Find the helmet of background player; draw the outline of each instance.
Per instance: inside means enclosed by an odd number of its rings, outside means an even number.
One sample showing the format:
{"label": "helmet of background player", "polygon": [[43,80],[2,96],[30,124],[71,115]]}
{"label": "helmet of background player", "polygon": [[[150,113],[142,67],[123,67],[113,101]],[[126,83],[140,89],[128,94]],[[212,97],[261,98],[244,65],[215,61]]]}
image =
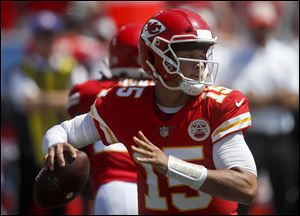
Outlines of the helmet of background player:
{"label": "helmet of background player", "polygon": [[[206,85],[212,85],[214,82],[218,67],[218,62],[214,61],[213,53],[214,51],[213,46],[216,42],[217,38],[213,37],[212,33],[205,20],[199,15],[189,10],[183,9],[168,9],[159,12],[152,17],[148,21],[144,26],[141,34],[139,48],[141,64],[144,70],[162,83],[167,88],[173,90],[181,90],[190,95],[199,95]],[[184,76],[184,75],[180,70],[180,65],[181,61],[196,62],[200,65],[199,70],[199,79],[195,80]],[[181,58],[177,57],[175,51],[183,49],[184,50],[188,50],[203,49],[204,47],[206,51],[206,59],[201,59]],[[171,86],[166,83],[169,81],[179,77],[182,79],[178,84],[178,86]]]}
{"label": "helmet of background player", "polygon": [[143,24],[135,23],[130,23],[122,26],[115,36],[111,39],[109,51],[110,52],[109,61],[111,71],[114,77],[120,77],[136,79],[151,79],[151,76],[144,72],[141,66],[139,59],[138,47],[139,43],[139,39],[141,31]]}

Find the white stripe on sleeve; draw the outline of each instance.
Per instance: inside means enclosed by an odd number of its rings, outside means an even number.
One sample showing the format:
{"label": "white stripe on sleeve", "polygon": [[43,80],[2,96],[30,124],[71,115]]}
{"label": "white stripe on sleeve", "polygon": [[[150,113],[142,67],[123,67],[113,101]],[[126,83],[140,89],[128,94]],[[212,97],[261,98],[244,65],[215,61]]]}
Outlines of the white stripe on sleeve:
{"label": "white stripe on sleeve", "polygon": [[[96,100],[92,106],[91,111],[88,113],[90,114],[92,118],[96,119],[98,123],[100,128],[103,132],[105,136],[106,142],[110,144],[119,143],[119,142],[116,136],[113,132],[104,121],[100,116],[96,108]],[[103,137],[102,139],[104,139]]]}
{"label": "white stripe on sleeve", "polygon": [[249,112],[247,112],[242,114],[228,120],[222,123],[219,127],[215,129],[211,136],[213,144],[215,142],[226,135],[232,133],[232,132],[237,131],[250,126],[251,124],[251,117]]}

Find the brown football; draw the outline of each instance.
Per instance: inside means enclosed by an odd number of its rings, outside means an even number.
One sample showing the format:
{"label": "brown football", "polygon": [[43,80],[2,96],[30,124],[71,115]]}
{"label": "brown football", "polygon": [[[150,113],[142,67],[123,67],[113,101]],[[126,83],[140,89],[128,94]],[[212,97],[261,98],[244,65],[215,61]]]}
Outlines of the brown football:
{"label": "brown football", "polygon": [[52,171],[42,168],[38,174],[35,179],[34,190],[34,198],[36,203],[39,207],[48,208],[54,208],[62,206],[66,204],[72,200],[82,192],[87,182],[89,176],[90,168],[89,159],[85,152],[77,151],[77,158],[72,158],[70,154],[65,151],[64,153],[65,163],[65,167],[60,167],[55,159],[55,169],[56,170]]}

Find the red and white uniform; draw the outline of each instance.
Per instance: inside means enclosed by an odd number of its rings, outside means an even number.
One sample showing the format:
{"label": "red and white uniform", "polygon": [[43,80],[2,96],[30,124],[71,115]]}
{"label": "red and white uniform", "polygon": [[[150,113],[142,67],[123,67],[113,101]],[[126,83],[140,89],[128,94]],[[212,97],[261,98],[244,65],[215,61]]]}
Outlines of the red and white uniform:
{"label": "red and white uniform", "polygon": [[[126,146],[132,158],[134,158],[130,146],[134,144],[132,139],[140,129],[152,143],[164,150],[167,155],[171,155],[190,162],[203,165],[208,169],[216,169],[214,165],[212,151],[214,143],[220,140],[229,134],[241,130],[244,132],[251,124],[251,120],[246,97],[238,91],[216,86],[206,87],[202,93],[192,99],[180,110],[176,113],[172,115],[165,114],[157,107],[154,96],[154,86],[143,87],[133,86],[131,87],[115,87],[111,89],[105,97],[98,98],[92,107],[90,114],[94,118],[94,122],[104,144],[108,145],[121,142]],[[191,188],[175,180],[162,175],[158,172],[150,164],[136,164],[138,171],[138,177],[137,181],[138,187],[139,214],[237,214],[237,203],[221,199]]]}
{"label": "red and white uniform", "polygon": [[78,115],[81,114],[89,112],[90,108],[90,107],[94,102],[98,95],[117,84],[119,82],[116,80],[90,80],[81,84],[77,84],[72,87],[69,93],[69,100],[67,106],[67,113],[71,116],[73,117]]}
{"label": "red and white uniform", "polygon": [[[123,181],[136,183],[136,168],[134,163],[130,157],[124,145],[120,143],[109,146],[105,146],[100,140],[96,144],[86,146],[83,150],[89,155],[91,166],[91,171],[94,193],[96,193],[100,185],[113,181]],[[69,101],[67,107],[68,114],[73,117],[77,115],[87,113],[97,97],[105,94],[107,90],[115,85],[126,86],[135,84],[143,86],[153,84],[153,82],[148,80],[138,81],[126,79],[121,81],[115,80],[90,80],[84,83],[75,85],[70,91],[69,96]],[[113,114],[109,112],[111,116]]]}

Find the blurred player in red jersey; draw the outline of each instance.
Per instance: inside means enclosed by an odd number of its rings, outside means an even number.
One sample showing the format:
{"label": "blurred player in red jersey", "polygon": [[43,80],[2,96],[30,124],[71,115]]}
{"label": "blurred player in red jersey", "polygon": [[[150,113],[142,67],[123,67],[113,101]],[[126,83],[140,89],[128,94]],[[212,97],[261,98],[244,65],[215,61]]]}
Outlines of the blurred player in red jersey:
{"label": "blurred player in red jersey", "polygon": [[[134,163],[131,159],[125,146],[120,143],[114,144],[110,146],[105,146],[100,140],[94,144],[83,148],[88,153],[91,163],[92,188],[94,195],[94,209],[93,213],[96,215],[106,215],[117,214],[121,215],[128,214],[138,214],[137,190],[136,181],[136,169]],[[84,83],[75,85],[70,91],[67,107],[67,111],[70,116],[74,117],[81,114],[88,113],[95,100],[99,96],[104,95],[107,90],[115,85],[126,86],[137,84],[143,86],[154,84],[150,76],[143,71],[139,62],[138,50],[139,38],[143,25],[132,23],[121,27],[119,31],[112,39],[110,46],[109,66],[112,74],[112,79],[96,80],[89,80]]]}
{"label": "blurred player in red jersey", "polygon": [[75,148],[100,139],[107,145],[120,142],[124,143],[130,155],[136,162],[137,171],[138,199],[139,214],[237,214],[237,203],[251,204],[257,193],[257,177],[254,159],[244,139],[244,133],[251,124],[247,98],[239,91],[213,85],[217,69],[218,63],[213,60],[213,46],[216,40],[205,21],[197,14],[185,9],[170,9],[161,11],[148,20],[142,30],[139,47],[139,52],[142,66],[144,70],[156,79],[155,86],[141,87],[137,86],[112,88],[105,97],[98,98],[92,107],[90,112],[55,126],[48,130],[44,137],[44,151],[48,151],[45,160],[46,167],[53,171],[53,165],[54,155],[58,156],[59,165],[64,166],[64,159],[61,155],[61,151],[68,151],[76,158]]}

